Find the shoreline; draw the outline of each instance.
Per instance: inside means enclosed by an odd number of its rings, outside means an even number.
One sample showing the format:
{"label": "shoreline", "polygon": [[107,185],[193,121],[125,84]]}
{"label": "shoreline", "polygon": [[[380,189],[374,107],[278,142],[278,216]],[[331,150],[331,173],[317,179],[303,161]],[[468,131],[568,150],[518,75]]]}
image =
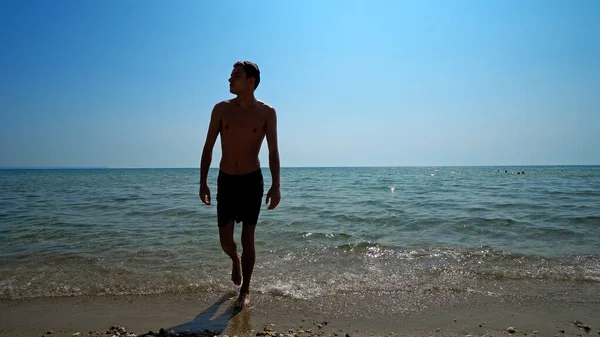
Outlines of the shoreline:
{"label": "shoreline", "polygon": [[[41,298],[13,300],[0,300],[0,337],[44,336],[50,330],[55,337],[70,336],[78,332],[83,336],[104,336],[114,326],[122,326],[129,332],[140,336],[150,331],[157,332],[162,328],[166,331],[203,333],[207,329],[212,330],[210,335],[255,336],[263,334],[265,329],[272,330],[265,335],[306,336],[360,337],[365,336],[487,336],[520,335],[557,336],[600,335],[600,301],[593,299],[587,302],[575,299],[569,303],[564,300],[522,298],[518,295],[495,297],[470,292],[460,293],[360,293],[340,294],[307,300],[253,293],[251,307],[233,315],[230,306],[237,296],[233,290],[228,293],[210,293],[165,295]],[[516,331],[512,334],[506,331],[511,327]],[[590,326],[590,331],[584,330],[583,325]],[[581,322],[579,327],[575,321]]]}

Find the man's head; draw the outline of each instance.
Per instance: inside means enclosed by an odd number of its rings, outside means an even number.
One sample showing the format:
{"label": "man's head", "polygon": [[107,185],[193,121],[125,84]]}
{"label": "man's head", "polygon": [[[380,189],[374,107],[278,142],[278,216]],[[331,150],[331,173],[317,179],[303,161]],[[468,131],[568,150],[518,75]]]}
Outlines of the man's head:
{"label": "man's head", "polygon": [[260,71],[258,67],[255,63],[248,61],[237,61],[233,66],[233,70],[231,76],[229,80],[230,84],[230,92],[237,95],[247,92],[253,92],[258,86],[260,82]]}

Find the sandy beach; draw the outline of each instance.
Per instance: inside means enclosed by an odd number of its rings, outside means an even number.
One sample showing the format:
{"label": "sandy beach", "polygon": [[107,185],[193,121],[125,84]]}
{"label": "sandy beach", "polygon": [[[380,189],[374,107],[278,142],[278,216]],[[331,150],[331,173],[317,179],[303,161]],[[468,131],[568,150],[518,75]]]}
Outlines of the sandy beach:
{"label": "sandy beach", "polygon": [[0,337],[42,336],[52,332],[51,336],[139,336],[153,332],[158,335],[161,330],[184,336],[196,335],[261,336],[352,336],[499,336],[506,335],[569,336],[600,335],[600,304],[593,299],[589,301],[537,300],[516,296],[492,297],[474,293],[433,292],[418,294],[409,292],[399,293],[355,293],[305,300],[257,294],[253,296],[252,306],[236,314],[230,309],[236,295],[233,291],[227,294],[205,294],[89,297],[47,298],[20,300],[4,300],[0,302]]}

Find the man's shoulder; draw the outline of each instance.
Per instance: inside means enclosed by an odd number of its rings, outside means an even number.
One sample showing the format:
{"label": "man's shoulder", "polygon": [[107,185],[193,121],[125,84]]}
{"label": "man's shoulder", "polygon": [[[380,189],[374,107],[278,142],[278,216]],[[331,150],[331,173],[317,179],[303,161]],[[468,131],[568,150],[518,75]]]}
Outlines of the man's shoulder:
{"label": "man's shoulder", "polygon": [[257,99],[257,103],[262,107],[266,109],[273,109],[274,111],[274,107],[268,103],[264,101],[260,100]]}
{"label": "man's shoulder", "polygon": [[213,110],[214,113],[221,114],[225,111],[232,106],[232,104],[231,100],[224,100],[215,104]]}
{"label": "man's shoulder", "polygon": [[266,112],[269,116],[276,113],[274,107],[266,102],[259,100],[257,100],[258,103],[262,110]]}
{"label": "man's shoulder", "polygon": [[229,106],[231,106],[233,103],[231,99],[229,100],[224,100],[219,102],[215,104],[215,107],[219,108],[223,108]]}

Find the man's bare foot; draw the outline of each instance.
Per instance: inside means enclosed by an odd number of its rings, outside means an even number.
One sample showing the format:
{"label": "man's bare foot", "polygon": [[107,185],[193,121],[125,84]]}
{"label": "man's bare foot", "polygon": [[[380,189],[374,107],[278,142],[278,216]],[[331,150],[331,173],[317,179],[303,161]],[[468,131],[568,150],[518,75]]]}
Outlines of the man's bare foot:
{"label": "man's bare foot", "polygon": [[245,292],[241,292],[238,298],[235,303],[235,308],[241,310],[248,306],[250,303],[249,293]]}
{"label": "man's bare foot", "polygon": [[232,274],[231,279],[234,284],[234,285],[239,286],[241,285],[242,279],[241,262],[241,258],[239,254],[238,254],[236,259],[232,264]]}

